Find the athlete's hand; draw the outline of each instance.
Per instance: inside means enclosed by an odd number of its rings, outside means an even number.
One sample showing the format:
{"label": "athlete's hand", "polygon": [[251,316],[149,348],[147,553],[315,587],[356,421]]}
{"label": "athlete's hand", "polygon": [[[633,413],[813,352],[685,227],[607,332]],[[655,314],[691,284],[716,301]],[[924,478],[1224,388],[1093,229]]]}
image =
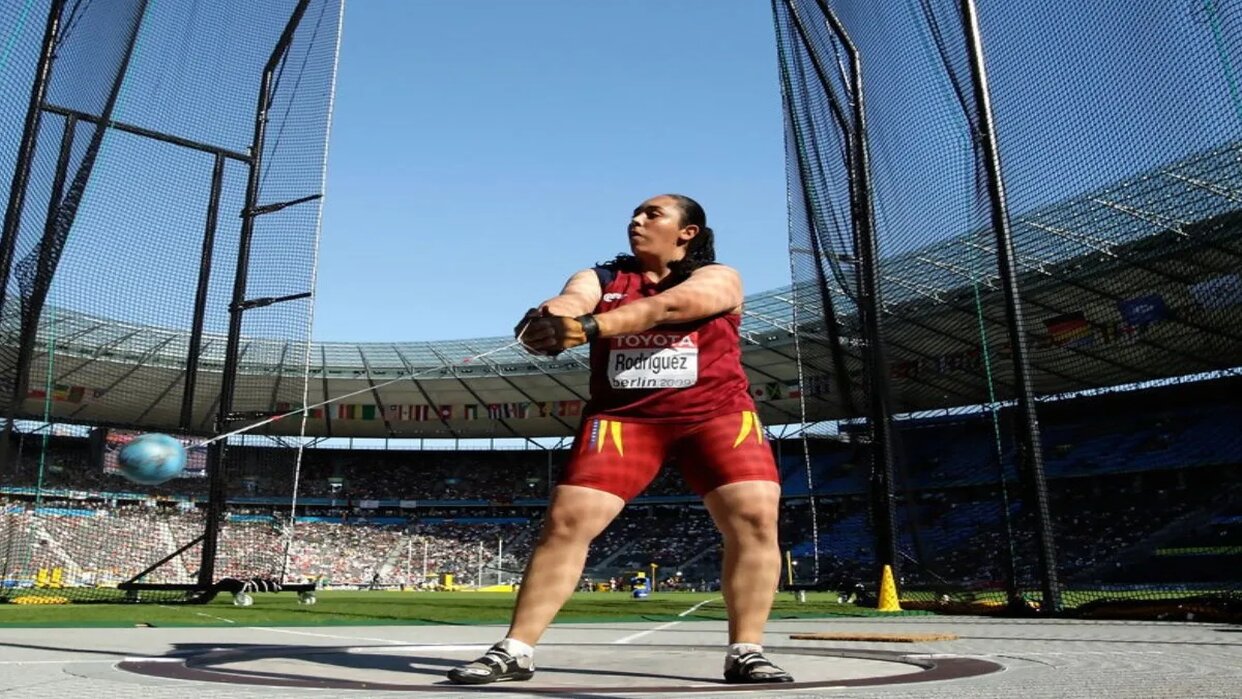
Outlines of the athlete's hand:
{"label": "athlete's hand", "polygon": [[531,308],[525,314],[522,319],[514,328],[514,336],[516,340],[524,340],[523,333],[528,325],[532,320],[541,316],[548,315],[546,309],[542,310],[539,308]]}
{"label": "athlete's hand", "polygon": [[580,322],[570,317],[541,314],[525,321],[525,329],[519,333],[519,338],[527,349],[535,354],[555,355],[562,351],[585,344],[589,341]]}

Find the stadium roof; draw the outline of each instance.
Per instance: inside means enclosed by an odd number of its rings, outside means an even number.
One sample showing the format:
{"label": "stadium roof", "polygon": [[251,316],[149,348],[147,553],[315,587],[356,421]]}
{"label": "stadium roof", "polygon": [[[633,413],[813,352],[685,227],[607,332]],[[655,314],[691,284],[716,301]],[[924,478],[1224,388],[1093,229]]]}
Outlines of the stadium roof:
{"label": "stadium roof", "polygon": [[[259,338],[243,339],[237,409],[262,413],[302,405],[301,378],[308,359],[310,368],[309,404],[350,393],[361,392],[308,422],[308,434],[329,436],[472,437],[553,436],[570,434],[586,394],[586,353],[581,347],[553,359],[531,357],[502,336],[458,340],[392,343],[297,342]],[[1016,217],[1013,223],[1020,270],[1035,280],[1056,279],[1049,269],[1072,266],[1076,274],[1105,269],[1124,247],[1161,236],[1191,243],[1182,253],[1196,254],[1190,230],[1197,223],[1242,210],[1242,144],[1235,143],[1142,174],[1133,179]],[[176,427],[189,330],[133,325],[62,309],[47,309],[39,333],[40,354],[31,376],[47,375],[46,349],[54,344],[54,383],[80,400],[52,401],[51,412],[60,419],[164,429]],[[851,416],[849,403],[824,378],[830,370],[823,345],[821,303],[804,287],[784,287],[748,296],[742,326],[744,360],[767,424],[800,422],[804,406],[810,420]],[[884,261],[882,291],[886,308],[950,305],[975,283],[993,292],[999,286],[994,273],[976,274],[980,252],[995,254],[988,234],[984,231],[961,235]],[[225,348],[224,336],[204,336],[192,431],[209,433]],[[943,406],[948,395],[933,381],[925,397],[900,404],[907,409]],[[29,417],[43,415],[46,395],[26,402]],[[1083,376],[1073,379],[1087,387],[1125,378],[1111,375],[1106,379]],[[447,418],[414,411],[422,405],[451,408]],[[275,423],[273,433],[297,434],[296,420]],[[1236,230],[1210,244],[1238,247]],[[796,358],[799,349],[805,360],[801,385]],[[801,348],[795,348],[794,326],[803,328]],[[948,334],[968,346],[971,333]],[[1135,278],[1136,289],[1152,281]]]}

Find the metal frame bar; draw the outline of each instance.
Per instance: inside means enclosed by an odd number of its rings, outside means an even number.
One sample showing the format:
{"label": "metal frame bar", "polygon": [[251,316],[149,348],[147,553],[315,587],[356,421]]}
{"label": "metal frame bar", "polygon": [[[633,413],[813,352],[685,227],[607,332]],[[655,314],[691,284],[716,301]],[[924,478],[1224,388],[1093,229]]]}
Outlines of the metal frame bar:
{"label": "metal frame bar", "polygon": [[99,116],[48,103],[41,103],[39,108],[43,111],[67,117],[74,117],[80,121],[87,122],[135,135],[246,163],[252,162],[253,158],[243,153],[220,147],[118,121],[101,119]]}
{"label": "metal frame bar", "polygon": [[[286,54],[310,0],[299,0],[274,47],[261,73],[253,123],[253,138],[250,148],[250,160],[231,300],[229,311],[230,316],[219,402],[214,426],[216,434],[223,434],[230,429],[240,357],[242,321],[245,305],[251,246],[255,225],[269,112],[272,102],[273,79],[277,66]],[[209,486],[209,499],[198,584],[203,590],[213,586],[220,524],[224,513],[227,480],[224,459],[227,439],[209,444],[207,458]]]}
{"label": "metal frame bar", "polygon": [[1011,227],[981,34],[975,0],[960,0],[961,23],[969,59],[974,105],[978,118],[977,144],[982,151],[985,180],[991,211],[991,222],[997,245],[997,256],[1004,296],[1016,387],[1021,453],[1019,457],[1025,468],[1026,481],[1036,509],[1039,558],[1042,575],[1043,613],[1056,613],[1062,610],[1061,591],[1056,568],[1056,543],[1053,536],[1048,493],[1043,461],[1039,423],[1036,413],[1028,346],[1024,331],[1024,315],[1018,284],[1017,261]]}
{"label": "metal frame bar", "polygon": [[869,411],[872,433],[872,495],[877,511],[877,550],[881,558],[877,566],[889,565],[895,576],[899,576],[900,559],[897,554],[895,512],[892,416],[888,369],[884,348],[881,314],[882,304],[879,280],[881,275],[876,238],[861,57],[844,26],[825,0],[816,1],[829,27],[845,50],[850,61],[849,92],[852,99],[853,130],[848,133],[852,145],[853,217],[856,251],[861,264],[857,265],[860,297],[857,304],[867,348],[864,358],[869,378]]}
{"label": "metal frame bar", "polygon": [[[25,122],[12,177],[10,183],[8,200],[0,236],[0,282],[8,281],[16,245],[17,234],[24,206],[32,163],[36,148],[42,111],[40,107],[45,97],[55,58],[55,49],[58,39],[61,15],[66,0],[52,0],[46,20],[42,46],[31,87]],[[0,283],[0,306],[4,306],[6,284]],[[0,443],[7,444],[7,437]]]}
{"label": "metal frame bar", "polygon": [[[839,334],[835,320],[835,311],[832,294],[828,288],[828,275],[824,272],[821,261],[824,255],[818,236],[815,230],[814,217],[812,216],[810,236],[811,253],[816,263],[816,286],[822,305],[821,313],[825,332],[829,338],[829,344],[838,384],[838,388],[846,409],[852,412],[856,411],[841,348]],[[803,159],[799,156],[798,161],[800,177],[802,181],[801,196],[808,212],[815,211],[810,194],[807,190],[810,174]],[[798,146],[803,145],[799,128],[791,125],[790,129]],[[799,22],[795,9],[790,0],[785,0],[796,23]],[[787,92],[792,90],[787,76],[782,70],[782,78]],[[822,71],[812,55],[812,64],[818,74],[822,75]]]}
{"label": "metal frame bar", "polygon": [[201,355],[206,309],[208,298],[211,270],[224,172],[224,156],[217,152],[214,157],[208,205],[200,256],[199,274],[197,282],[190,337],[188,343],[185,367],[185,378],[180,411],[180,428],[187,431],[191,429],[193,405],[197,384],[198,365]]}

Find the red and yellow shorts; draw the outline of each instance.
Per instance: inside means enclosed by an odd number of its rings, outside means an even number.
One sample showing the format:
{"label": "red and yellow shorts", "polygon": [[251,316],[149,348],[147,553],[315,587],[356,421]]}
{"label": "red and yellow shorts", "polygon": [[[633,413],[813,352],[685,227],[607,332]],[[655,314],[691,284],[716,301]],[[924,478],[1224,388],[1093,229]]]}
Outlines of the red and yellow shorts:
{"label": "red and yellow shorts", "polygon": [[571,458],[560,484],[587,487],[611,493],[628,501],[639,495],[653,480],[666,460],[676,461],[686,482],[700,497],[725,484],[753,480],[780,482],[772,451],[756,413],[750,410],[723,415],[695,423],[663,423],[631,422],[600,417],[586,417],[576,437]]}

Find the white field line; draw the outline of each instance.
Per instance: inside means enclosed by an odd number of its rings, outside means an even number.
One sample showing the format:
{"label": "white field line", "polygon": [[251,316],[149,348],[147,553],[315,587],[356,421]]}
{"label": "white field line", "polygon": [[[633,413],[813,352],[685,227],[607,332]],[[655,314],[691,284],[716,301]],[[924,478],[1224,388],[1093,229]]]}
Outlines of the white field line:
{"label": "white field line", "polygon": [[[237,621],[201,612],[194,611],[194,615],[200,616],[231,624],[235,624]],[[189,611],[184,607],[175,607],[167,605],[158,605],[160,608],[181,611]]]}
{"label": "white field line", "polygon": [[[613,642],[613,644],[627,644],[633,641],[659,631],[666,630],[684,622],[678,621],[673,621],[664,623],[652,628],[625,636]],[[711,602],[722,600],[724,597],[717,597],[699,602],[686,610],[678,614],[678,617],[684,617],[696,611],[703,606]]]}
{"label": "white field line", "polygon": [[78,659],[48,660],[14,660],[0,661],[0,666],[48,665],[83,664],[115,664],[119,662],[183,662],[186,658],[148,657],[134,656],[136,657],[123,657],[108,659]]}
{"label": "white field line", "polygon": [[684,617],[696,611],[703,606],[711,602],[723,600],[722,596],[703,601],[678,614],[679,617]]}
{"label": "white field line", "polygon": [[245,627],[254,630],[275,633],[342,640],[353,641],[367,641],[385,643],[392,645],[408,646],[410,644],[406,641],[400,641],[391,639],[353,636],[349,636],[334,634],[327,634],[266,627]]}

